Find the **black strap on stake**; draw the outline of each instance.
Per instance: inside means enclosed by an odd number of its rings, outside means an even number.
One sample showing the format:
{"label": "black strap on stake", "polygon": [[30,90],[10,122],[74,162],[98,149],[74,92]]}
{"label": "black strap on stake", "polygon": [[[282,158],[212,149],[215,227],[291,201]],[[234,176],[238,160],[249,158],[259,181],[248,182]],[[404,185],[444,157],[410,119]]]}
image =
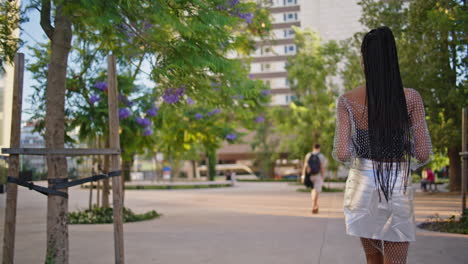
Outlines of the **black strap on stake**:
{"label": "black strap on stake", "polygon": [[61,196],[68,199],[68,194],[64,192],[57,190],[59,189],[63,189],[83,184],[89,182],[96,181],[121,175],[121,171],[113,171],[106,174],[100,174],[85,178],[76,180],[74,181],[68,182],[68,178],[64,178],[50,179],[48,180],[49,184],[52,184],[51,188],[49,188],[33,184],[32,182],[25,181],[21,179],[15,178],[8,176],[8,182],[23,186],[30,189],[30,190],[34,190],[45,195],[56,195]]}
{"label": "black strap on stake", "polygon": [[110,178],[115,176],[119,176],[121,175],[121,171],[112,171],[107,174],[103,174],[93,175],[93,176],[68,182],[68,179],[49,179],[49,183],[53,184],[52,188],[57,189],[62,189],[71,187],[89,182],[102,180],[103,179]]}
{"label": "black strap on stake", "polygon": [[61,196],[65,198],[68,198],[68,194],[64,192],[49,188],[37,185],[31,182],[26,181],[21,179],[15,178],[8,176],[7,178],[7,182],[16,184],[31,189],[29,190],[34,190],[45,195],[54,195]]}

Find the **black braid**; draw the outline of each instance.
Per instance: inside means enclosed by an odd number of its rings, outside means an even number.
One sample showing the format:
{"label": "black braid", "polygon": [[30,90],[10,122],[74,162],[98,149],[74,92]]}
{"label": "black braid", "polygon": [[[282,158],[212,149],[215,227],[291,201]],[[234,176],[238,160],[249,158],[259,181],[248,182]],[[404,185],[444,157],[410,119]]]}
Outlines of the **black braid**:
{"label": "black braid", "polygon": [[[366,102],[368,106],[368,119],[370,150],[370,157],[373,162],[375,181],[379,188],[379,199],[383,195],[387,201],[391,198],[399,171],[404,169],[406,172],[404,176],[405,188],[410,172],[409,162],[411,157],[410,123],[403,86],[400,74],[395,40],[391,30],[387,27],[380,27],[367,33],[362,42],[361,50],[363,58],[366,81]],[[402,167],[403,162],[407,162],[406,166]]]}

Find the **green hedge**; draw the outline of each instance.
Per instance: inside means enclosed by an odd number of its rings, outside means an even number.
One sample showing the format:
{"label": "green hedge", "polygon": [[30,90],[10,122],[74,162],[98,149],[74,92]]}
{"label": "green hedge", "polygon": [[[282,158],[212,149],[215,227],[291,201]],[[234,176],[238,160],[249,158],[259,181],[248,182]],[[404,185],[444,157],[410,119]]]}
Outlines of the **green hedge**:
{"label": "green hedge", "polygon": [[[335,188],[328,188],[324,186],[322,188],[323,193],[324,192],[343,192],[343,189]],[[303,187],[305,188],[299,188],[295,190],[298,192],[311,192],[311,189],[309,188],[307,188]]]}
{"label": "green hedge", "polygon": [[[84,210],[85,211],[70,212],[68,215],[68,224],[104,224],[113,223],[113,208],[93,207],[95,208]],[[136,222],[141,221],[148,220],[160,217],[160,214],[153,210],[142,214],[136,214],[129,209],[124,207],[123,212],[124,223],[131,222]]]}
{"label": "green hedge", "polygon": [[295,182],[298,180],[292,179],[277,179],[269,178],[265,178],[263,179],[239,179],[236,181],[243,182]]}
{"label": "green hedge", "polygon": [[428,221],[420,224],[417,226],[423,229],[434,231],[453,233],[464,234],[468,234],[468,209],[459,217],[453,215],[447,219],[443,219],[437,214],[429,218]]}
{"label": "green hedge", "polygon": [[[295,179],[277,179],[268,178],[264,179],[239,179],[236,181],[243,182],[297,182],[297,180]],[[325,182],[346,182],[346,178],[325,178]]]}
{"label": "green hedge", "polygon": [[233,185],[229,184],[207,184],[205,185],[127,185],[126,184],[125,189],[130,190],[140,190],[144,189],[149,190],[161,190],[182,189],[194,189],[213,188],[230,187]]}

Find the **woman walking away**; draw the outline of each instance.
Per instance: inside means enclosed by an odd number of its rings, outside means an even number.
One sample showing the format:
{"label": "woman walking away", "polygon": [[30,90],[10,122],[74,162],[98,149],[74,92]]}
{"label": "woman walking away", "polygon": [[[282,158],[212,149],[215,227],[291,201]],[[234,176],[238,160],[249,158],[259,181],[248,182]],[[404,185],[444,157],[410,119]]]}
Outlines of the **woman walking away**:
{"label": "woman walking away", "polygon": [[350,169],[346,185],[344,201],[344,209],[347,234],[360,237],[368,263],[376,264],[405,263],[410,242],[415,240],[415,225],[413,203],[413,191],[410,180],[410,172],[427,163],[431,154],[431,143],[426,123],[423,102],[418,92],[412,89],[404,89],[400,75],[396,46],[392,31],[387,27],[379,27],[366,34],[361,45],[362,65],[366,80],[366,84],[338,97],[337,107],[337,122],[333,154],[335,159],[349,165]]}

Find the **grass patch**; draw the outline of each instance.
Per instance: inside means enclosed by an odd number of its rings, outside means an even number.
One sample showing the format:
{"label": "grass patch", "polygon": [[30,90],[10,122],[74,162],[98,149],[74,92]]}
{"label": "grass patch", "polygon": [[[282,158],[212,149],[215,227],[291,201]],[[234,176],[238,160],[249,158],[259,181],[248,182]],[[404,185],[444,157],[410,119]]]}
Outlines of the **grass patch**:
{"label": "grass patch", "polygon": [[[265,179],[239,179],[236,181],[243,182],[289,182],[293,183],[298,181],[295,179],[277,179],[267,178]],[[326,177],[325,182],[346,182],[346,178],[327,178]]]}
{"label": "grass patch", "polygon": [[237,181],[242,182],[295,182],[298,180],[292,179],[280,179],[267,178],[263,179],[237,179]]}
{"label": "grass patch", "polygon": [[125,188],[127,190],[140,190],[144,189],[149,190],[164,190],[183,189],[196,189],[213,188],[230,187],[233,185],[229,184],[214,184],[208,185],[209,184],[205,185],[126,185]]}
{"label": "grass patch", "polygon": [[[343,189],[335,188],[330,188],[323,186],[322,188],[322,192],[343,192]],[[305,188],[299,188],[295,190],[298,192],[311,192],[311,189],[309,188],[307,188],[303,187]]]}
{"label": "grass patch", "polygon": [[325,178],[325,182],[341,182],[345,183],[347,179],[348,178]]}
{"label": "grass patch", "polygon": [[[71,212],[68,215],[68,224],[104,224],[113,223],[113,208],[95,207],[91,209],[87,209],[83,211]],[[141,221],[150,220],[162,216],[153,210],[142,214],[136,214],[128,208],[123,207],[123,213],[124,223]]]}
{"label": "grass patch", "polygon": [[459,217],[453,215],[447,219],[443,219],[437,214],[431,217],[425,222],[418,225],[420,228],[433,231],[453,233],[463,234],[468,235],[468,209]]}

